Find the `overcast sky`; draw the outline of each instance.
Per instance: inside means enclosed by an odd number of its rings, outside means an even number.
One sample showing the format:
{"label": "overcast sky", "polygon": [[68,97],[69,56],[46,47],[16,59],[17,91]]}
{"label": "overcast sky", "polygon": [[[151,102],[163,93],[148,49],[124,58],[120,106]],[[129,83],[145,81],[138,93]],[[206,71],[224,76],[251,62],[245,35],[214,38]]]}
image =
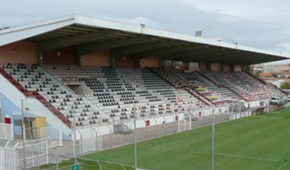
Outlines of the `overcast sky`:
{"label": "overcast sky", "polygon": [[242,0],[238,1],[230,0],[1,0],[0,13],[0,27],[9,27],[23,24],[57,17],[73,13],[135,24],[143,23],[148,27],[194,35],[196,30],[204,30],[203,36],[210,38],[220,38],[224,41],[233,42],[238,42],[239,44],[263,49],[273,51],[277,51],[290,52],[290,0]]}

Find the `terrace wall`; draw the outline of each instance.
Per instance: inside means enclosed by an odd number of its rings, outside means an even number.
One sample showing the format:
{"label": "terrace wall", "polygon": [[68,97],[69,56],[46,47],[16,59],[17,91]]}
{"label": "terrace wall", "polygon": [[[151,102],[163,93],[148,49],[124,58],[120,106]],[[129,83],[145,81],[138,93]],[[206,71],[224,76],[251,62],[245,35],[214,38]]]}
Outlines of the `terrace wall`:
{"label": "terrace wall", "polygon": [[0,47],[0,63],[8,63],[15,64],[19,63],[30,64],[36,64],[37,62],[37,53],[36,44],[31,42],[24,41],[20,41],[11,44]]}
{"label": "terrace wall", "polygon": [[82,66],[101,67],[109,67],[110,65],[110,60],[109,51],[105,50],[107,51],[100,51],[82,56]]}

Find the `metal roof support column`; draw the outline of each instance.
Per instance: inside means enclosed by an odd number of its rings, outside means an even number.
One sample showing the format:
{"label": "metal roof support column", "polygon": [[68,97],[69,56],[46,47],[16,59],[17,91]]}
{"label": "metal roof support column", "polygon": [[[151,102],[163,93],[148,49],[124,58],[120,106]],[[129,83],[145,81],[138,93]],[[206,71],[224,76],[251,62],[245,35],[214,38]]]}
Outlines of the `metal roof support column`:
{"label": "metal roof support column", "polygon": [[111,55],[110,56],[110,66],[114,68],[115,66],[115,57]]}
{"label": "metal roof support column", "polygon": [[141,59],[139,57],[135,57],[136,67],[136,68],[140,68],[141,63]]}
{"label": "metal roof support column", "polygon": [[37,55],[37,62],[39,66],[43,66],[43,56],[41,52],[40,51]]}
{"label": "metal roof support column", "polygon": [[159,60],[159,68],[164,68],[164,62],[165,60],[160,57]]}
{"label": "metal roof support column", "polygon": [[77,62],[78,66],[82,66],[82,56],[81,55],[77,55]]}

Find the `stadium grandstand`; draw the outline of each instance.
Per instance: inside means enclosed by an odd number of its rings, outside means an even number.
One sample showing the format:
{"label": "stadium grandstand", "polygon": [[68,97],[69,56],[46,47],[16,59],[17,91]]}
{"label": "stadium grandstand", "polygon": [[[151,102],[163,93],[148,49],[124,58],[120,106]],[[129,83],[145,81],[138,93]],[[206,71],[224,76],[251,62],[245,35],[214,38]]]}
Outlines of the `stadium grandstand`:
{"label": "stadium grandstand", "polygon": [[[15,148],[22,146],[24,138],[29,148],[29,141],[33,140],[41,142],[45,139],[49,139],[48,147],[55,147],[61,148],[71,146],[69,143],[75,140],[80,149],[78,154],[105,149],[126,144],[125,142],[114,145],[112,134],[119,133],[131,133],[134,121],[138,129],[147,128],[179,122],[191,121],[214,114],[225,114],[236,109],[237,104],[240,111],[246,110],[252,113],[269,111],[271,97],[281,98],[287,95],[282,90],[271,84],[269,84],[242,70],[244,66],[261,63],[289,59],[287,55],[209,39],[148,28],[144,25],[137,26],[78,15],[70,15],[54,19],[0,30],[0,80],[1,106],[0,147]],[[31,167],[36,165],[33,160],[36,156],[32,154],[23,165],[23,159],[16,156],[12,159],[15,163],[8,169],[12,170],[16,167]],[[44,157],[40,164],[49,163],[48,157]],[[110,146],[104,141],[110,137]]]}

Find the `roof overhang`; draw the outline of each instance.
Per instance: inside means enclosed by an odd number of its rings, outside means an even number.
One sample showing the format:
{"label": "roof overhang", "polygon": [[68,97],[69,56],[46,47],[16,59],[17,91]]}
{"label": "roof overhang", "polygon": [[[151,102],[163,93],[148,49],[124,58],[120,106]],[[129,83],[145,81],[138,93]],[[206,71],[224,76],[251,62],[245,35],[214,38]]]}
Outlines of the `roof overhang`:
{"label": "roof overhang", "polygon": [[281,53],[272,52],[225,42],[193,36],[170,32],[147,28],[143,25],[138,26],[89,17],[72,14],[68,16],[12,28],[0,30],[0,47],[21,40],[31,41],[37,43],[38,52],[44,52],[59,49],[64,47],[73,46],[77,46],[78,55],[82,55],[101,50],[110,50],[113,57],[120,57],[125,55],[134,54],[139,58],[143,58],[155,56],[159,56],[163,60],[169,59],[178,60],[190,61],[207,62],[211,63],[218,62],[232,64],[254,64],[281,60],[290,59],[290,54],[279,52]]}

